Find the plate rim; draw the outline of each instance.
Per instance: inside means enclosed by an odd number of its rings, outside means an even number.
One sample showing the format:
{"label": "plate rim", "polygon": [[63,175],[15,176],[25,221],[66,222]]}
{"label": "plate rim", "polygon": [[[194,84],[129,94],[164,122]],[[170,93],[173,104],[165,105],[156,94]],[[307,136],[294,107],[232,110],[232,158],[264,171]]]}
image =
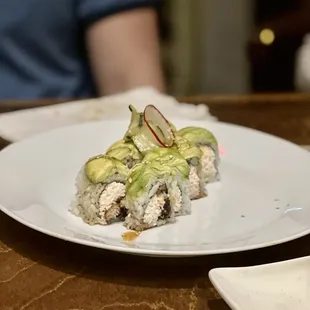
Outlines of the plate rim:
{"label": "plate rim", "polygon": [[197,250],[170,250],[159,250],[138,248],[130,247],[123,247],[115,245],[110,245],[98,242],[85,240],[55,233],[43,228],[41,228],[20,218],[20,217],[13,213],[9,212],[0,204],[0,210],[5,214],[21,224],[29,228],[49,236],[62,240],[86,246],[112,251],[129,254],[143,255],[145,256],[168,257],[193,257],[215,255],[243,252],[259,249],[266,248],[273,246],[278,245],[289,242],[310,234],[310,228],[300,233],[293,235],[289,237],[283,238],[276,241],[271,241],[267,243],[262,243],[249,246],[241,246],[233,248],[220,249],[214,250],[205,250],[201,249]]}

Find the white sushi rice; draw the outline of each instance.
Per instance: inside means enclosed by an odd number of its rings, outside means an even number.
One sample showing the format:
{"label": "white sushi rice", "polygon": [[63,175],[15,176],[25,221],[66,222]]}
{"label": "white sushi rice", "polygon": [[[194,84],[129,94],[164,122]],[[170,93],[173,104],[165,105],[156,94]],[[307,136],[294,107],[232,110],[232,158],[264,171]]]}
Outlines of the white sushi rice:
{"label": "white sushi rice", "polygon": [[171,205],[175,213],[175,216],[180,216],[187,215],[191,213],[191,203],[189,195],[189,182],[187,179],[183,179],[178,176],[170,181],[168,185],[168,193],[170,197],[170,199]]}
{"label": "white sushi rice", "polygon": [[216,178],[217,174],[216,161],[216,155],[212,148],[208,146],[201,146],[200,148],[203,154],[202,157],[201,161],[202,165],[202,173],[206,183],[212,181]]}
{"label": "white sushi rice", "polygon": [[75,215],[82,218],[88,225],[97,225],[95,224],[107,225],[112,220],[116,219],[120,212],[120,206],[125,202],[121,200],[125,198],[125,186],[120,179],[116,176],[107,182],[107,184],[92,184],[86,177],[83,169],[81,169],[76,180],[76,185],[77,189],[76,198],[71,205],[70,211]]}

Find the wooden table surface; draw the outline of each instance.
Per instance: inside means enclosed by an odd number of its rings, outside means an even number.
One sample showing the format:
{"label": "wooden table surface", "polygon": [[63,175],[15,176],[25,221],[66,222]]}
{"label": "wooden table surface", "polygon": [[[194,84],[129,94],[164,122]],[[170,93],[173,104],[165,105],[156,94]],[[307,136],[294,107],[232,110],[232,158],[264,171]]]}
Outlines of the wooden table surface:
{"label": "wooden table surface", "polygon": [[[310,255],[310,235],[285,244],[264,249],[231,254],[179,259],[136,257],[90,248],[56,239],[34,231],[16,222],[0,212],[0,310],[96,310],[113,309],[180,310],[187,309],[226,310],[230,309],[220,297],[210,283],[208,273],[211,268],[227,266],[245,266],[266,263],[308,255]],[[221,120],[256,128],[279,136],[300,144],[310,144],[310,95],[279,94],[275,95],[230,96],[200,96],[182,99],[193,103],[207,103],[211,112]],[[0,112],[42,105],[58,103],[54,100],[36,102],[0,102]],[[6,145],[3,140],[1,146]]]}

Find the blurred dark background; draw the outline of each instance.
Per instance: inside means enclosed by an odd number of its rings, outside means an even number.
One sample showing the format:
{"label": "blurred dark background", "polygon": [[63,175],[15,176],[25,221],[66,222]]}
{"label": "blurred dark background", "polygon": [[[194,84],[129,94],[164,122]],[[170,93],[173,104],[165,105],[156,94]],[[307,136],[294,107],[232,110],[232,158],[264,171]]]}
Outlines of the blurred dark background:
{"label": "blurred dark background", "polygon": [[170,92],[185,95],[201,93],[238,93],[261,92],[281,92],[304,91],[296,85],[296,60],[299,50],[303,44],[305,36],[310,30],[310,9],[309,0],[236,0],[232,1],[214,0],[197,0],[193,1],[183,0],[166,0],[160,11],[160,28],[163,50],[163,59]]}

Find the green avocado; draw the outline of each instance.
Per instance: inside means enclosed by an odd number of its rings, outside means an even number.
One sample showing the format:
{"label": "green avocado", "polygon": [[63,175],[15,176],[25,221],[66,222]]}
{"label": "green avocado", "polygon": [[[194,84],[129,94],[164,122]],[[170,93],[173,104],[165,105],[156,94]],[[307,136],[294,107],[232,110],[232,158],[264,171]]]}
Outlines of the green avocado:
{"label": "green avocado", "polygon": [[180,136],[186,139],[190,142],[195,144],[196,145],[209,145],[215,147],[219,146],[218,145],[217,139],[215,137],[211,132],[204,128],[198,127],[186,127],[176,132],[176,136]]}
{"label": "green avocado", "polygon": [[134,201],[145,194],[150,188],[154,181],[160,179],[164,180],[168,176],[172,176],[177,174],[177,170],[172,168],[167,167],[166,169],[162,169],[156,165],[151,165],[143,163],[138,164],[132,169],[130,174],[127,179],[126,186],[126,191],[127,199]]}
{"label": "green avocado", "polygon": [[184,157],[180,153],[177,149],[171,148],[157,148],[146,154],[142,162],[149,165],[155,169],[163,172],[167,171],[168,172],[172,170],[178,170],[181,175],[185,178],[188,178],[190,170],[190,168]]}
{"label": "green avocado", "polygon": [[105,182],[114,175],[117,174],[126,179],[129,173],[129,169],[120,161],[114,158],[104,155],[99,155],[89,159],[84,168],[86,176],[92,184],[96,184]]}
{"label": "green avocado", "polygon": [[130,141],[126,142],[126,141],[122,139],[113,144],[107,151],[106,155],[119,160],[123,162],[125,160],[129,157],[133,160],[137,161],[141,161],[143,157],[143,156],[139,151],[135,145],[135,144]]}
{"label": "green avocado", "polygon": [[200,160],[202,156],[202,152],[200,148],[193,143],[190,142],[186,139],[181,136],[178,136],[176,135],[174,143],[173,148],[177,149],[182,156],[187,160],[191,159],[196,158],[199,160]]}

